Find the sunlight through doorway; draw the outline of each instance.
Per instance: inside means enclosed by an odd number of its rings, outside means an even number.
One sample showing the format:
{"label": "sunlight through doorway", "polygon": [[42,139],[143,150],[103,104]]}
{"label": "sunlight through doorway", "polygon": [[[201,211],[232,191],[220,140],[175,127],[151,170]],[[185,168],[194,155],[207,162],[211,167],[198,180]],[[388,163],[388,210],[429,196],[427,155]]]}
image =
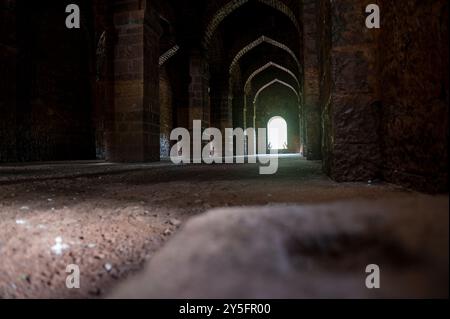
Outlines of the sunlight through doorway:
{"label": "sunlight through doorway", "polygon": [[281,150],[285,150],[288,148],[287,129],[287,123],[283,118],[279,116],[275,116],[269,120],[268,125],[268,145],[270,149]]}

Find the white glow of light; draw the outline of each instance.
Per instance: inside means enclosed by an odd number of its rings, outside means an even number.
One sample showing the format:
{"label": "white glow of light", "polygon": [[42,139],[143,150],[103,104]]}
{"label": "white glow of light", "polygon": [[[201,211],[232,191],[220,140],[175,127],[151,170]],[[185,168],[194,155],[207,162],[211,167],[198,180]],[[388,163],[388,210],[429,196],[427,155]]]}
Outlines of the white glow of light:
{"label": "white glow of light", "polygon": [[268,123],[268,142],[271,149],[282,150],[287,149],[287,123],[282,117],[276,116],[271,119]]}
{"label": "white glow of light", "polygon": [[51,247],[52,252],[56,254],[57,255],[62,255],[63,251],[69,249],[69,245],[63,243],[63,239],[60,237],[56,237],[55,240],[55,245]]}

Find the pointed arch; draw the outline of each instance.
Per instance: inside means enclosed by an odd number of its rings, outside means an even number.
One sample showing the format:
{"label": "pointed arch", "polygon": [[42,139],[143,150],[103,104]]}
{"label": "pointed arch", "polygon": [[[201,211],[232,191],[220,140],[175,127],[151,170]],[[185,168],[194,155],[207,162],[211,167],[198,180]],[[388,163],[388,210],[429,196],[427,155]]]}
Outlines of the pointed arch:
{"label": "pointed arch", "polygon": [[[232,13],[251,0],[233,0],[230,1],[219,9],[212,18],[207,25],[204,36],[203,41],[205,48],[208,48],[210,42],[215,32],[221,23]],[[257,1],[273,8],[277,10],[287,16],[291,21],[294,25],[297,30],[300,30],[299,23],[296,16],[292,10],[284,3],[278,0],[257,0]]]}
{"label": "pointed arch", "polygon": [[293,87],[289,84],[283,81],[278,79],[275,79],[261,87],[257,92],[253,101],[253,104],[256,104],[258,98],[261,93],[268,88],[277,83],[287,87],[288,88],[294,92],[294,93],[297,97],[298,101],[300,101],[300,97],[298,93],[295,89],[294,87]]}
{"label": "pointed arch", "polygon": [[160,67],[165,63],[178,52],[179,48],[180,49],[178,45],[176,45],[170,49],[160,56],[159,61],[159,65]]}
{"label": "pointed arch", "polygon": [[294,79],[300,89],[300,84],[298,78],[292,71],[287,68],[280,65],[271,61],[254,71],[249,77],[245,83],[244,88],[246,90],[251,81],[259,74],[271,67],[274,67],[288,74]]}
{"label": "pointed arch", "polygon": [[297,57],[293,51],[286,45],[263,35],[240,50],[233,59],[229,69],[229,73],[232,74],[236,65],[243,56],[260,45],[264,43],[266,43],[279,48],[282,50],[286,51],[295,61],[297,65],[299,70],[300,70],[300,63]]}

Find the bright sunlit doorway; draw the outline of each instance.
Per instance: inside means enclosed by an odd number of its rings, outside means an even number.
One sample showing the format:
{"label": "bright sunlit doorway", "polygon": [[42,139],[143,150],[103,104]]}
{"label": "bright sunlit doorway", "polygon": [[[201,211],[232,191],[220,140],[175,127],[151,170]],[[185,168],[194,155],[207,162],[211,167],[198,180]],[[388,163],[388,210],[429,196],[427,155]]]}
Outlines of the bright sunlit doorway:
{"label": "bright sunlit doorway", "polygon": [[285,150],[288,148],[287,127],[287,122],[283,118],[279,116],[275,116],[270,119],[268,123],[268,145],[270,149],[279,150]]}

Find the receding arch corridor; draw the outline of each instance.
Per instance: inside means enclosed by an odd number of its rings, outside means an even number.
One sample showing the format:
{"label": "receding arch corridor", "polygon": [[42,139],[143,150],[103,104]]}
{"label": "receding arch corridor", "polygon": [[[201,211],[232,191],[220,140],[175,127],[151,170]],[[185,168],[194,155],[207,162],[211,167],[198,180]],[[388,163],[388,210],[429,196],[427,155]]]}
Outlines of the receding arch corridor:
{"label": "receding arch corridor", "polygon": [[[364,0],[113,0],[35,1],[7,0],[0,5],[0,298],[122,297],[127,298],[289,298],[399,298],[448,297],[448,107],[449,103],[448,0],[416,1],[377,0],[376,5]],[[366,269],[382,269],[381,289],[366,283]],[[76,277],[81,280],[81,289],[75,288]]]}

